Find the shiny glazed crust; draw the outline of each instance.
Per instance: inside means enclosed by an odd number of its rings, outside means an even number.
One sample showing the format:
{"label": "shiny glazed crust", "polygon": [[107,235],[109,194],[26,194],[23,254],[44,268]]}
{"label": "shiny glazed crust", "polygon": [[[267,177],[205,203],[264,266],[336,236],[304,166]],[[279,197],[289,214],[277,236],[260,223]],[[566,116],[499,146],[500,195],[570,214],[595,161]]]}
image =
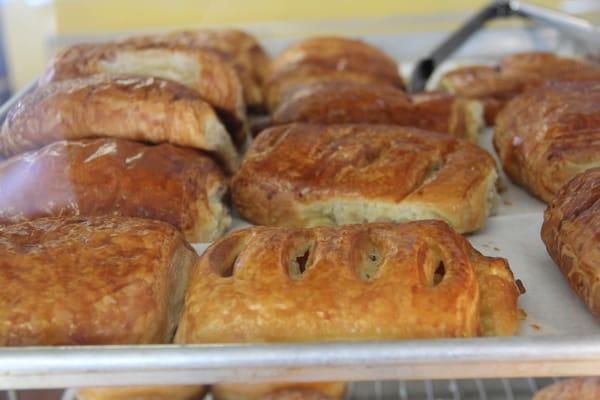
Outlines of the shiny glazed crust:
{"label": "shiny glazed crust", "polygon": [[244,98],[246,105],[251,108],[261,107],[263,103],[262,85],[266,77],[270,61],[269,57],[254,36],[242,31],[233,29],[207,29],[203,30],[183,30],[145,36],[137,36],[126,38],[121,42],[141,47],[163,45],[196,49],[205,49],[214,51],[234,66],[238,74],[243,88]]}
{"label": "shiny glazed crust", "polygon": [[211,386],[211,392],[214,400],[342,400],[346,392],[347,385],[344,383],[336,383],[314,382],[315,383],[265,384],[216,384]]}
{"label": "shiny glazed crust", "polygon": [[78,400],[199,400],[203,399],[206,392],[206,387],[197,385],[184,386],[142,386],[120,387],[94,388],[77,389],[76,396]]}
{"label": "shiny glazed crust", "polygon": [[9,113],[0,132],[0,150],[5,156],[9,156],[40,148],[47,144],[63,139],[72,140],[93,137],[110,137],[158,143],[167,142],[186,147],[193,147],[214,153],[231,172],[238,165],[238,155],[227,132],[209,105],[195,92],[179,84],[161,79],[124,76],[95,76],[89,78],[57,82],[39,88],[24,97]]}
{"label": "shiny glazed crust", "polygon": [[489,154],[475,145],[457,140],[448,135],[399,126],[379,125],[326,125],[292,124],[271,128],[261,133],[253,143],[232,181],[231,189],[233,202],[242,217],[256,224],[267,225],[307,227],[325,225],[336,225],[380,221],[403,221],[421,219],[443,219],[460,232],[470,232],[482,227],[495,204],[497,196],[495,186],[497,174],[493,160]]}
{"label": "shiny glazed crust", "polygon": [[545,211],[541,234],[543,240],[550,255],[559,267],[573,289],[596,317],[600,318],[600,250],[598,243],[600,236],[600,168],[594,168],[587,171],[577,176],[561,189]]}
{"label": "shiny glazed crust", "polygon": [[191,266],[197,255],[176,229],[166,223],[142,219],[115,217],[96,217],[90,218],[69,217],[65,218],[45,218],[0,228],[0,346],[128,344],[168,343],[171,339],[179,316]]}
{"label": "shiny glazed crust", "polygon": [[229,63],[213,51],[179,46],[175,44],[157,44],[147,43],[142,45],[114,42],[101,44],[83,44],[72,46],[60,52],[52,59],[40,81],[40,86],[51,82],[79,78],[99,74],[124,75],[133,75],[162,78],[174,81],[196,91],[204,100],[214,107],[236,143],[240,145],[246,142],[247,126],[242,86],[234,66]]}
{"label": "shiny glazed crust", "polygon": [[351,81],[322,81],[303,85],[293,86],[282,95],[282,99],[273,113],[272,124],[277,125],[295,122],[320,123],[324,124],[339,123],[372,123],[411,126],[434,131],[450,133],[454,136],[476,142],[479,132],[483,125],[482,108],[478,101],[459,99],[442,92],[432,92],[422,93],[409,97],[402,91],[391,86],[359,83]]}
{"label": "shiny glazed crust", "polygon": [[547,386],[540,390],[534,395],[533,400],[596,400],[600,399],[600,378],[596,377],[590,378],[577,378],[562,380],[551,385]]}
{"label": "shiny glazed crust", "polygon": [[517,287],[505,259],[484,257],[473,249],[466,240],[441,221],[420,221],[402,224],[385,223],[304,229],[296,228],[256,227],[232,233],[211,245],[202,256],[192,274],[183,312],[175,339],[175,343],[305,342],[343,340],[385,340],[416,338],[467,337],[482,335],[513,335],[517,328]]}
{"label": "shiny glazed crust", "polygon": [[359,82],[380,83],[397,87],[403,89],[403,83],[399,73],[397,63],[379,49],[361,40],[337,37],[315,37],[300,42],[289,47],[273,60],[265,88],[268,108],[272,110],[278,105],[281,95],[289,86],[308,82],[316,78],[329,80],[336,79],[350,80]]}
{"label": "shiny glazed crust", "polygon": [[512,98],[525,91],[539,86],[549,81],[579,81],[600,80],[600,70],[599,66],[583,60],[561,57],[550,53],[538,52],[530,52],[513,54],[503,59],[497,67],[485,66],[474,66],[464,67],[448,72],[440,81],[440,87],[453,94],[463,97],[478,99],[484,103],[486,119],[489,125],[493,124],[498,113]]}
{"label": "shiny glazed crust", "polygon": [[590,168],[600,166],[600,81],[576,82],[553,83],[522,94],[509,103],[498,116],[493,141],[506,173],[516,182],[544,201],[549,202],[560,188],[577,174]]}
{"label": "shiny glazed crust", "polygon": [[90,139],[79,141],[58,141],[39,150],[10,158],[0,164],[0,224],[10,224],[47,216],[75,216],[118,215],[154,219],[167,222],[184,232],[186,239],[191,242],[202,242],[214,240],[222,234],[231,221],[227,208],[222,202],[227,189],[227,182],[219,167],[208,157],[192,149],[179,148],[168,144],[150,146],[135,142],[115,139]]}

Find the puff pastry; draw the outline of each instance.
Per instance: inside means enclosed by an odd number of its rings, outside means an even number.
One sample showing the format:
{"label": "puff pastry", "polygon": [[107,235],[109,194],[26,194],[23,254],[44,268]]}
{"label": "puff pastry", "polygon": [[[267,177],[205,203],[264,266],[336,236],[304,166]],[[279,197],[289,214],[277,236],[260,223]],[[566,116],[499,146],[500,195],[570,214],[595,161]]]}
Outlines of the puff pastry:
{"label": "puff pastry", "polygon": [[197,49],[207,49],[217,53],[234,66],[242,84],[245,103],[249,108],[260,108],[263,104],[262,86],[268,70],[270,61],[268,56],[255,37],[243,31],[234,29],[206,29],[202,30],[183,30],[144,36],[135,36],[124,39],[120,42],[134,45],[138,47],[157,46],[167,46]]}
{"label": "puff pastry", "polygon": [[237,144],[241,145],[245,143],[247,132],[247,125],[242,85],[234,67],[214,51],[180,46],[176,44],[146,43],[142,45],[131,43],[110,42],[97,44],[82,44],[69,47],[58,53],[50,62],[40,81],[40,86],[50,82],[84,77],[99,74],[124,75],[134,75],[146,77],[156,77],[171,80],[194,90],[214,108]]}
{"label": "puff pastry", "polygon": [[176,229],[166,223],[143,219],[117,217],[67,218],[44,218],[0,228],[0,346],[70,345],[165,343],[170,342],[178,320],[191,267],[196,258],[195,252]]}
{"label": "puff pastry", "polygon": [[534,396],[533,400],[600,400],[600,377],[591,377],[589,378],[577,378],[562,380],[545,387],[537,392]]}
{"label": "puff pastry", "polygon": [[495,186],[497,173],[494,162],[489,154],[477,146],[454,138],[449,135],[400,126],[378,125],[328,125],[292,124],[270,128],[259,135],[247,153],[231,184],[232,198],[237,210],[242,217],[256,224],[305,227],[348,224],[378,221],[402,221],[431,218],[444,220],[460,232],[469,232],[481,228],[496,203],[497,195]]}
{"label": "puff pastry", "polygon": [[518,325],[517,299],[519,292],[505,259],[484,257],[472,248],[468,242],[443,222],[430,220],[405,223],[383,223],[311,228],[256,227],[234,232],[213,243],[201,257],[192,273],[183,312],[175,338],[176,343],[307,342],[315,341],[393,339],[513,335]]}
{"label": "puff pastry", "polygon": [[276,125],[297,122],[322,123],[378,123],[411,126],[446,133],[475,142],[483,125],[482,105],[477,101],[456,98],[443,92],[427,92],[414,95],[410,97],[400,90],[390,86],[375,84],[366,84],[349,81],[323,81],[310,84],[293,86],[283,94],[279,104],[273,113],[271,124]]}
{"label": "puff pastry", "polygon": [[57,82],[42,87],[23,97],[17,105],[10,110],[0,132],[0,153],[9,156],[40,148],[47,144],[64,139],[72,140],[94,137],[110,137],[158,143],[167,142],[177,145],[205,150],[214,154],[230,172],[235,170],[239,162],[239,156],[227,132],[209,105],[196,93],[176,83],[156,78],[95,76],[89,78]]}
{"label": "puff pastry", "polygon": [[231,219],[223,200],[227,187],[226,179],[220,169],[210,158],[191,149],[180,148],[167,144],[152,146],[130,141],[111,139],[91,139],[79,141],[58,141],[39,150],[14,157],[0,163],[0,224],[15,223],[46,216],[68,216],[118,215],[162,220],[181,230],[189,242],[204,242],[216,239],[229,226]]}
{"label": "puff pastry", "polygon": [[539,88],[530,90],[511,101],[498,116],[493,141],[506,173],[515,181],[543,200],[549,202],[558,189],[580,172],[593,167],[600,166],[600,81],[574,82],[551,83]]}
{"label": "puff pastry", "polygon": [[403,83],[399,73],[397,63],[382,51],[363,41],[354,39],[337,37],[313,37],[291,46],[284,51],[272,62],[265,89],[268,109],[273,110],[278,104],[282,93],[291,86],[308,83],[318,80],[348,80],[366,83],[380,83],[397,87],[403,89]]}
{"label": "puff pastry", "polygon": [[312,383],[296,383],[292,384],[288,383],[276,384],[216,384],[211,386],[211,392],[214,400],[343,400],[347,387],[346,383],[332,383],[314,382]]}
{"label": "puff pastry", "polygon": [[448,72],[440,81],[440,86],[451,93],[463,97],[479,99],[485,104],[486,121],[492,125],[498,112],[503,108],[510,99],[523,92],[532,88],[537,87],[549,81],[579,81],[600,80],[600,66],[583,60],[562,57],[549,53],[537,52],[515,54],[502,59],[498,66],[476,66],[464,67]]}
{"label": "puff pastry", "polygon": [[199,385],[182,385],[180,386],[142,386],[120,387],[94,388],[77,389],[76,393],[77,400],[202,400],[206,392],[206,387]]}
{"label": "puff pastry", "polygon": [[600,250],[598,239],[600,235],[600,168],[593,168],[577,176],[561,189],[545,211],[541,234],[543,240],[549,253],[569,282],[575,292],[584,301],[595,316],[600,318]]}

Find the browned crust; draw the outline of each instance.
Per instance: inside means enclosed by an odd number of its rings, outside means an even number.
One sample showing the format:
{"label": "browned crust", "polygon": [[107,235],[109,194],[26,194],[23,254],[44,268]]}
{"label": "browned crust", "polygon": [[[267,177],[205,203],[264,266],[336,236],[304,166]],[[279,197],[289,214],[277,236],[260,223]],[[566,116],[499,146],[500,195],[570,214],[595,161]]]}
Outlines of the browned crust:
{"label": "browned crust", "polygon": [[[206,250],[194,271],[185,301],[185,307],[175,339],[177,343],[280,342],[301,342],[343,340],[388,340],[414,338],[465,337],[481,335],[512,335],[517,329],[516,309],[517,287],[505,260],[484,257],[475,252],[466,240],[441,221],[422,221],[403,224],[369,224],[307,229],[260,227],[235,232],[216,242]],[[304,273],[299,277],[293,271],[293,265],[303,254],[306,261]],[[365,276],[368,260],[378,265]],[[437,283],[435,274],[441,267],[445,273]]]}
{"label": "browned crust", "polygon": [[[496,179],[495,165],[490,155],[476,146],[455,139],[448,135],[399,126],[379,125],[328,125],[292,124],[270,128],[258,136],[247,153],[241,167],[232,179],[232,198],[236,208],[242,217],[256,224],[286,226],[309,226],[369,222],[380,220],[398,220],[434,218],[444,219],[461,232],[472,231],[482,227],[492,205],[495,191],[492,186]],[[362,210],[343,212],[342,207],[358,207]]]}
{"label": "browned crust", "polygon": [[577,176],[561,189],[545,211],[541,234],[543,240],[550,255],[559,267],[573,289],[596,317],[600,318],[600,266],[598,262],[600,258],[600,248],[598,244],[600,240],[600,168],[595,168],[587,171]]}
{"label": "browned crust", "polygon": [[268,78],[266,82],[266,97],[268,109],[273,110],[277,105],[281,95],[289,86],[308,82],[315,79],[339,79],[391,85],[403,89],[403,83],[398,71],[397,63],[382,51],[367,43],[359,40],[337,37],[315,37],[300,42],[289,47],[273,60]]}
{"label": "browned crust", "polygon": [[226,131],[218,120],[211,107],[195,92],[177,83],[161,79],[124,76],[95,76],[89,78],[57,82],[39,88],[24,97],[9,113],[0,131],[0,152],[9,156],[40,148],[47,144],[63,139],[72,140],[93,137],[112,137],[158,143],[167,142],[182,146],[200,149],[214,153],[231,172],[238,164],[238,155]]}
{"label": "browned crust", "polygon": [[551,385],[547,386],[540,390],[534,395],[533,400],[596,400],[600,398],[600,378],[596,377],[591,377],[587,378],[577,378],[562,380]]}
{"label": "browned crust", "polygon": [[347,387],[345,383],[314,382],[312,383],[292,383],[270,384],[216,384],[211,387],[211,391],[212,395],[215,400],[343,400]]}
{"label": "browned crust", "polygon": [[502,59],[497,66],[477,66],[461,67],[447,73],[440,81],[440,86],[454,95],[481,100],[485,105],[486,122],[492,126],[497,115],[504,106],[514,97],[528,90],[539,86],[550,81],[579,81],[600,80],[600,68],[592,63],[576,59],[561,57],[554,54],[541,52],[516,53]]}
{"label": "browned crust", "polygon": [[195,253],[178,231],[168,224],[152,220],[116,217],[68,218],[44,218],[0,228],[0,326],[0,346],[64,345],[121,344],[165,343],[170,342],[176,324],[191,265],[195,259]]}
{"label": "browned crust", "polygon": [[225,194],[227,182],[219,167],[208,157],[192,149],[179,148],[168,144],[149,146],[140,143],[111,139],[92,139],[80,141],[58,141],[37,151],[14,157],[0,164],[0,224],[10,224],[47,216],[79,216],[116,215],[155,219],[167,222],[184,232],[187,239],[192,242],[210,241],[219,236],[225,227],[219,220],[228,216],[216,214],[209,203],[210,197],[215,192]]}
{"label": "browned crust", "polygon": [[498,116],[493,141],[506,173],[515,181],[543,200],[549,203],[558,189],[579,173],[589,168],[600,165],[600,82],[566,82],[549,84],[522,94],[509,103]]}
{"label": "browned crust", "polygon": [[[134,43],[109,42],[97,44],[81,44],[69,47],[58,53],[50,62],[40,81],[40,86],[52,82],[80,78],[98,74],[134,74],[171,79],[194,90],[215,109],[231,134],[236,144],[241,145],[245,143],[247,132],[247,125],[242,85],[235,68],[218,54],[210,50],[186,47],[169,43],[147,43],[138,45]],[[175,68],[182,67],[179,63],[184,58],[191,64],[183,65],[183,74],[168,73],[164,76],[164,68],[144,67],[144,72],[140,71],[144,58],[160,60],[163,65]],[[121,65],[118,70],[110,69],[106,66],[121,56],[129,57],[126,67]]]}
{"label": "browned crust", "polygon": [[470,103],[474,102],[458,98],[443,92],[432,92],[422,93],[409,97],[403,91],[387,85],[369,84],[337,80],[339,81],[322,81],[294,86],[283,93],[281,101],[273,113],[271,123],[277,125],[298,122],[329,124],[336,123],[370,123],[412,126],[433,131],[449,133],[456,137],[472,140],[477,139],[477,132],[481,126],[477,126],[476,115],[471,116]]}
{"label": "browned crust", "polygon": [[120,387],[94,388],[85,388],[76,390],[76,396],[78,400],[202,400],[206,392],[206,387],[201,385],[190,385],[168,386],[142,386]]}

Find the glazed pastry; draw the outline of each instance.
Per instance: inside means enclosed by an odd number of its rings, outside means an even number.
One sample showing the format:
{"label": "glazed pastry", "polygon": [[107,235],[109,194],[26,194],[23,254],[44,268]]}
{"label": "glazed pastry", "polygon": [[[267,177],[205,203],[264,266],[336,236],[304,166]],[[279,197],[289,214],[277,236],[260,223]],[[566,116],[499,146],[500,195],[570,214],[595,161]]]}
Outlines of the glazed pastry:
{"label": "glazed pastry", "polygon": [[402,89],[403,83],[399,73],[397,63],[382,51],[371,45],[360,40],[337,37],[314,37],[300,42],[289,47],[273,60],[265,87],[267,104],[269,110],[274,110],[279,103],[281,95],[291,86],[310,83],[314,81],[348,80],[365,83],[378,83],[393,86]]}
{"label": "glazed pastry", "polygon": [[283,93],[281,101],[273,113],[271,124],[278,125],[295,122],[330,124],[335,123],[371,123],[410,126],[441,132],[449,133],[458,138],[463,138],[473,142],[477,141],[479,132],[483,126],[482,106],[478,101],[459,99],[442,92],[426,92],[417,94],[410,97],[400,90],[391,86],[359,83],[350,81],[322,81],[310,84],[294,86]]}
{"label": "glazed pastry", "polygon": [[143,36],[135,36],[124,39],[120,42],[142,47],[153,46],[167,46],[209,50],[214,51],[234,66],[239,76],[243,89],[245,103],[250,108],[260,108],[263,104],[262,86],[265,80],[270,61],[268,56],[255,37],[245,32],[234,29],[205,29],[201,30],[190,30],[174,31],[163,34],[158,34]]}
{"label": "glazed pastry", "polygon": [[497,114],[506,104],[510,100],[519,94],[550,81],[581,81],[600,80],[600,66],[589,61],[562,57],[550,53],[538,52],[514,54],[503,59],[498,66],[472,66],[459,68],[449,72],[440,80],[440,87],[449,92],[458,96],[481,100],[485,105],[486,120],[489,125],[493,125]]}
{"label": "glazed pastry", "polygon": [[238,155],[227,132],[211,108],[197,93],[173,82],[154,78],[96,76],[90,78],[58,82],[44,86],[23,97],[17,105],[10,110],[0,132],[0,150],[4,155],[9,156],[40,148],[47,144],[64,139],[73,140],[94,137],[109,137],[157,143],[166,142],[186,147],[192,147],[213,153],[230,172],[238,166]]}
{"label": "glazed pastry", "polygon": [[573,289],[596,317],[600,319],[600,247],[598,241],[600,234],[600,168],[593,168],[577,176],[560,190],[545,211],[541,234],[543,240],[550,255],[559,267]]}
{"label": "glazed pastry", "polygon": [[460,232],[470,232],[481,228],[497,201],[496,183],[497,174],[494,162],[489,154],[477,146],[454,138],[449,135],[400,126],[378,125],[329,125],[291,124],[268,129],[259,135],[247,153],[231,184],[232,198],[237,211],[245,219],[256,224],[303,227],[350,224],[379,221],[402,221],[424,219],[443,219]]}
{"label": "glazed pastry", "polygon": [[120,387],[94,388],[77,389],[76,393],[77,400],[202,400],[206,392],[205,387],[200,385],[188,385],[186,386],[142,386]]}
{"label": "glazed pastry", "polygon": [[191,268],[197,256],[178,231],[166,223],[143,219],[116,217],[66,218],[43,218],[28,222],[0,227],[0,273],[0,346],[89,345],[112,344],[145,344],[170,342],[178,320]]}
{"label": "glazed pastry", "polygon": [[247,131],[247,125],[242,85],[234,67],[215,52],[210,50],[187,48],[174,45],[162,44],[139,46],[125,43],[112,42],[99,44],[83,44],[72,46],[60,52],[52,59],[40,81],[40,86],[52,82],[80,78],[98,74],[123,75],[131,75],[160,78],[174,81],[193,90],[214,108],[237,144],[241,145],[245,143]]}
{"label": "glazed pastry", "polygon": [[534,395],[533,400],[600,400],[600,378],[596,377],[590,377],[588,378],[577,378],[562,380],[541,389]]}
{"label": "glazed pastry", "polygon": [[168,144],[150,146],[140,143],[116,139],[90,139],[79,141],[58,141],[39,150],[10,158],[0,164],[0,224],[10,224],[47,216],[75,216],[118,215],[154,219],[167,222],[183,232],[189,242],[204,242],[213,240],[220,236],[230,224],[231,218],[223,201],[227,188],[227,182],[219,168],[209,157],[192,149],[179,148]]}
{"label": "glazed pastry", "polygon": [[498,116],[493,142],[505,171],[510,178],[544,201],[549,203],[558,189],[579,173],[593,167],[600,166],[600,81],[591,82],[566,82],[549,84],[522,94],[509,103]]}

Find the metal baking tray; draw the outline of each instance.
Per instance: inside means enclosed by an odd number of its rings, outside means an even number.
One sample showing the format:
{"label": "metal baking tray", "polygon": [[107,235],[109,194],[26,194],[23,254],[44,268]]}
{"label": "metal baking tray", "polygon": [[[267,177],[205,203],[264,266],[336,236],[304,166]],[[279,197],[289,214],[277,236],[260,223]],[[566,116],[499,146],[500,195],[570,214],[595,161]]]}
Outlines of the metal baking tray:
{"label": "metal baking tray", "polygon": [[[501,378],[600,375],[600,324],[574,294],[548,255],[539,237],[544,205],[503,177],[506,186],[497,215],[490,218],[485,229],[467,237],[485,255],[507,257],[516,277],[522,280],[527,290],[520,300],[520,305],[527,314],[516,337],[459,339],[284,344],[108,346],[0,348],[0,389],[155,384],[184,384],[221,382],[364,381],[485,378]],[[413,33],[386,32],[384,27],[405,22],[388,18],[377,25],[376,34],[362,22],[357,26],[328,24],[321,27],[311,24],[309,33],[289,28],[282,34],[279,25],[254,29],[267,49],[274,53],[300,37],[312,33],[337,33],[362,37],[387,51],[403,63],[403,71],[444,37],[444,32],[424,32],[416,41]],[[456,54],[444,67],[470,62],[491,62],[512,51],[547,50],[577,55],[579,48],[552,29],[526,26],[490,29],[479,33]],[[481,145],[491,151],[491,131],[481,136]],[[249,224],[236,218],[232,230]],[[202,252],[209,244],[195,244],[196,251]],[[8,107],[3,107],[0,114],[2,120]]]}

